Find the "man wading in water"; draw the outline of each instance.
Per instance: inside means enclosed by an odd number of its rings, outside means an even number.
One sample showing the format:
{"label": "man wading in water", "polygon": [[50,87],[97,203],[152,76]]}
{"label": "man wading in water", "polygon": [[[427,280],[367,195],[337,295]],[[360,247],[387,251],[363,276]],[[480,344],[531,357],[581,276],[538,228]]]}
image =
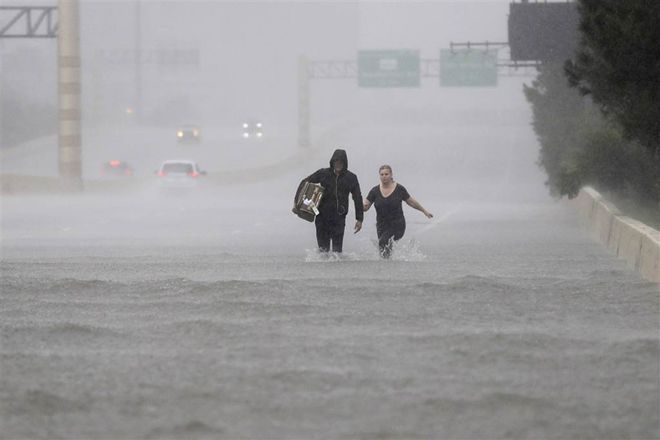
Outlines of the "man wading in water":
{"label": "man wading in water", "polygon": [[362,229],[363,213],[362,197],[357,176],[348,170],[348,161],[346,151],[342,149],[336,149],[330,160],[330,167],[320,169],[301,181],[295,195],[293,212],[297,214],[295,203],[305,182],[317,183],[324,187],[324,193],[319,208],[319,214],[315,217],[316,235],[319,251],[324,252],[331,251],[341,253],[343,249],[343,240],[346,217],[348,213],[348,197],[350,192],[354,201],[356,222],[354,229],[354,234]]}

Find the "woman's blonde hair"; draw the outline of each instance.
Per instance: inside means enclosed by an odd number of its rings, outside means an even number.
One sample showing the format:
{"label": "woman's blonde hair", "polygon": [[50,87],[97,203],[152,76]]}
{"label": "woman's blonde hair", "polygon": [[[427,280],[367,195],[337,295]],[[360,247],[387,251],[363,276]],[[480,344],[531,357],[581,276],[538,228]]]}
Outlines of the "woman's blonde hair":
{"label": "woman's blonde hair", "polygon": [[389,170],[390,174],[392,174],[392,170],[391,166],[387,165],[382,165],[379,169],[379,173],[384,169],[385,169]]}

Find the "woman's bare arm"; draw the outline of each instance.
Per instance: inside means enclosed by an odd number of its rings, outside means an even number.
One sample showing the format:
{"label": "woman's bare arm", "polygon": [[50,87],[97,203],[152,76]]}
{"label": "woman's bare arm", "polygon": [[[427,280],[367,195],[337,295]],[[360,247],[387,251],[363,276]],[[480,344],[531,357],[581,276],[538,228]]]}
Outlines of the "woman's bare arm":
{"label": "woman's bare arm", "polygon": [[429,212],[417,201],[412,197],[409,197],[405,202],[410,206],[415,209],[425,214],[428,218],[432,218],[433,214]]}

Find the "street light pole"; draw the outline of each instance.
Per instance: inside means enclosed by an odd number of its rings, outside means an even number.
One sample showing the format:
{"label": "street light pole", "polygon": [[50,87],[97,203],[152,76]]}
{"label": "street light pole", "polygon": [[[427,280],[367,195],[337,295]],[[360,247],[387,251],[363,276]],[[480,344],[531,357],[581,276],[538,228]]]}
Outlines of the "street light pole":
{"label": "street light pole", "polygon": [[300,56],[298,64],[298,147],[301,149],[310,149],[310,89],[309,60],[304,56]]}
{"label": "street light pole", "polygon": [[79,0],[58,0],[58,102],[59,110],[58,114],[59,126],[58,149],[58,171],[64,190],[71,192],[79,192],[83,191],[82,174],[81,122],[81,69],[79,23]]}
{"label": "street light pole", "polygon": [[136,10],[136,14],[135,43],[135,94],[136,98],[134,113],[137,122],[140,122],[143,115],[142,108],[142,86],[141,63],[142,59],[141,52],[141,34],[140,30],[141,24],[141,4],[140,0],[135,0]]}

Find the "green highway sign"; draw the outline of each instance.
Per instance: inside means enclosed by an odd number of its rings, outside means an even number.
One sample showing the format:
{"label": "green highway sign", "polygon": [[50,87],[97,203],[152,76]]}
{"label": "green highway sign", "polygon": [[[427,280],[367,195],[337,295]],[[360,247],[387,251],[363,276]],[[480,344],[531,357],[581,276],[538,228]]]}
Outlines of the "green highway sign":
{"label": "green highway sign", "polygon": [[362,50],[358,52],[358,86],[368,88],[413,87],[420,87],[420,58],[419,51],[415,50]]}
{"label": "green highway sign", "polygon": [[496,53],[486,53],[478,51],[460,52],[453,52],[449,49],[440,51],[440,85],[444,87],[474,87],[497,86],[498,82],[497,67],[497,57]]}

